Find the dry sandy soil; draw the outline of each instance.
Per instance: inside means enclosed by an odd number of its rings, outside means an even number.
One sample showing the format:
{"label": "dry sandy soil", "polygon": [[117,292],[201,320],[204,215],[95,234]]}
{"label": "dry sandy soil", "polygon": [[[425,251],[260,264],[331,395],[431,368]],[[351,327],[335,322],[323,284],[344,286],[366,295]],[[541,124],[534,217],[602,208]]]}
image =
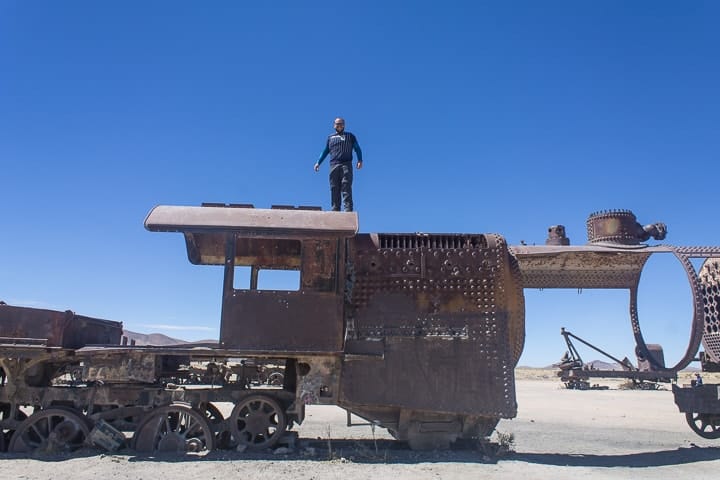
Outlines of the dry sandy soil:
{"label": "dry sandy soil", "polygon": [[[505,455],[492,458],[477,450],[438,452],[413,452],[394,442],[384,430],[366,426],[346,427],[345,411],[334,407],[317,406],[308,408],[306,422],[298,429],[299,443],[290,454],[254,454],[235,452],[213,452],[201,457],[153,457],[117,454],[104,454],[88,450],[70,457],[19,458],[6,454],[0,455],[0,478],[5,479],[149,479],[163,478],[228,479],[232,477],[245,479],[284,478],[363,480],[368,478],[419,479],[461,479],[480,478],[503,479],[641,479],[716,478],[720,469],[720,441],[705,440],[692,432],[674,404],[671,390],[645,391],[619,389],[620,381],[598,381],[611,389],[582,391],[566,390],[550,370],[517,370],[518,417],[501,421],[497,431],[515,437],[512,451]],[[689,374],[678,382],[689,383]],[[718,381],[706,375],[706,383]]]}

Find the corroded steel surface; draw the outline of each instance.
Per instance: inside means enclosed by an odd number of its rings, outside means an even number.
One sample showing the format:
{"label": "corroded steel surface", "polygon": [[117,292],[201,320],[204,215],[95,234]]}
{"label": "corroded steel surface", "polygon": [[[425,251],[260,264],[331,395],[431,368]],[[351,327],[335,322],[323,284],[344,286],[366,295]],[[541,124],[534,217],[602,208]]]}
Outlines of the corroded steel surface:
{"label": "corroded steel surface", "polygon": [[[268,350],[298,352],[342,352],[343,330],[343,301],[344,243],[340,239],[306,238],[299,240],[280,240],[246,238],[237,233],[226,233],[225,276],[223,291],[220,343],[222,347],[250,350]],[[297,272],[299,280],[294,290],[258,290],[258,273],[263,270],[283,270]],[[250,267],[249,289],[237,286],[236,276],[248,274],[235,267]]]}
{"label": "corroded steel surface", "polygon": [[251,291],[239,291],[231,297],[224,300],[223,313],[221,322],[220,343],[222,347],[248,351],[259,350],[271,350],[277,352],[341,352],[343,336],[342,309],[342,299],[335,296],[319,293]]}
{"label": "corroded steel surface", "polygon": [[77,315],[69,310],[64,312],[26,307],[18,307],[0,303],[0,343],[24,343],[49,346],[50,347],[79,348],[91,344],[119,344],[122,333],[122,323]]}
{"label": "corroded steel surface", "polygon": [[[704,324],[709,317],[707,311],[713,308],[714,297],[706,293],[708,288],[712,289],[712,275],[706,275],[701,281],[691,261],[694,257],[704,259],[720,255],[719,247],[695,247],[649,246],[639,243],[650,238],[663,239],[667,230],[664,224],[658,223],[642,227],[631,212],[626,209],[592,214],[588,220],[588,244],[579,246],[563,246],[554,241],[544,246],[515,246],[510,248],[520,264],[523,288],[581,288],[628,289],[630,296],[629,309],[630,321],[635,339],[637,355],[646,361],[649,368],[670,373],[683,369],[694,360],[703,337]],[[686,273],[693,297],[693,315],[690,328],[690,336],[685,354],[674,366],[666,367],[663,360],[656,357],[648,347],[642,335],[637,306],[637,293],[641,272],[648,258],[654,253],[671,253],[677,258]]]}
{"label": "corroded steel surface", "polygon": [[720,385],[714,384],[692,387],[681,387],[677,385],[673,385],[674,400],[680,411],[688,413],[695,412],[720,414]]}
{"label": "corroded steel surface", "polygon": [[706,259],[699,273],[699,279],[701,286],[700,291],[702,296],[704,320],[703,337],[702,342],[706,356],[716,363],[720,363],[720,258],[714,257]]}
{"label": "corroded steel surface", "polygon": [[514,246],[510,247],[519,264],[524,288],[598,288],[602,289],[631,288],[636,285],[644,264],[652,252],[649,247],[641,249],[623,249],[605,246]]}
{"label": "corroded steel surface", "polygon": [[548,228],[548,236],[545,241],[545,245],[570,245],[570,239],[566,235],[565,226],[561,225],[555,225]]}
{"label": "corroded steel surface", "polygon": [[665,238],[667,231],[665,224],[659,223],[643,226],[637,222],[635,215],[630,210],[614,210],[610,211],[597,212],[590,215],[587,221],[587,228],[588,242],[592,244],[597,243],[609,243],[621,245],[636,245],[647,240],[652,237],[657,240],[662,240]]}
{"label": "corroded steel surface", "polygon": [[[508,418],[516,414],[513,371],[524,341],[524,309],[521,288],[504,240],[498,235],[454,235],[380,234],[376,235],[359,235],[350,242],[348,258],[352,263],[350,307],[347,313],[348,337],[356,340],[353,347],[358,355],[381,344],[382,362],[372,358],[356,358],[345,362],[343,373],[343,401],[348,404],[392,405],[428,411],[470,413]],[[371,382],[376,388],[365,388]]]}

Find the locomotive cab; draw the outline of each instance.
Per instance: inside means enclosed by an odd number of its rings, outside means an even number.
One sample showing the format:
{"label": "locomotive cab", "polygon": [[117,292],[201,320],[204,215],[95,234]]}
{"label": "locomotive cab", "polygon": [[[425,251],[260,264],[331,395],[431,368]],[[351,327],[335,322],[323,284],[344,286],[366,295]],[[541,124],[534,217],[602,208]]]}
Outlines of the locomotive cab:
{"label": "locomotive cab", "polygon": [[314,353],[338,353],[342,351],[344,334],[343,305],[345,282],[345,239],[357,234],[358,222],[356,213],[325,212],[309,207],[276,207],[269,209],[257,209],[247,206],[205,204],[201,207],[159,206],[151,211],[145,223],[147,230],[183,232],[190,263],[206,265],[224,265],[224,273],[220,343],[224,348],[253,352]]}

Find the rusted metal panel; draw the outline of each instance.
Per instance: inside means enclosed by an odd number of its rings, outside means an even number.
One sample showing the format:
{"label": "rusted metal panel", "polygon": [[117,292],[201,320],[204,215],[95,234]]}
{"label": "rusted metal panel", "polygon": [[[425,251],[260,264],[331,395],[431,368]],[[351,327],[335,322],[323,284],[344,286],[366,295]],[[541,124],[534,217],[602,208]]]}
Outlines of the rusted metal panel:
{"label": "rusted metal panel", "polygon": [[83,381],[93,382],[116,383],[130,383],[134,382],[147,383],[155,382],[161,374],[161,357],[150,353],[129,350],[121,354],[104,356],[100,355],[92,357],[85,362],[82,374]]}
{"label": "rusted metal panel", "polygon": [[338,240],[309,239],[302,242],[301,291],[334,292],[339,293],[344,287],[340,280],[344,274],[345,265],[342,260],[345,251],[343,240]]}
{"label": "rusted metal panel", "polygon": [[699,289],[702,296],[703,305],[704,329],[702,343],[707,357],[715,363],[720,363],[720,258],[716,257],[712,257],[705,260],[699,272],[699,280],[701,285]]}
{"label": "rusted metal panel", "polygon": [[386,336],[431,336],[476,339],[483,335],[483,329],[475,328],[474,323],[494,318],[497,314],[507,316],[510,345],[522,345],[524,341],[524,302],[519,274],[513,257],[509,255],[504,239],[497,235],[428,235],[424,234],[382,235],[363,234],[351,241],[348,255],[352,260],[352,271],[347,272],[350,279],[351,305],[346,313],[350,329],[349,338],[382,338]]}
{"label": "rusted metal panel", "polygon": [[674,400],[680,412],[689,413],[720,414],[720,384],[710,384],[692,387],[681,387],[675,384],[672,387],[674,396]]}
{"label": "rusted metal panel", "polygon": [[656,252],[672,252],[671,247],[649,247],[640,243],[651,238],[663,240],[667,231],[665,224],[659,223],[643,226],[638,223],[634,214],[628,210],[614,210],[592,213],[587,220],[588,246],[569,246],[569,240],[566,236],[564,225],[549,226],[546,246],[515,246],[510,249],[518,259],[524,288],[583,288],[632,289],[636,288],[642,269],[649,256]]}
{"label": "rusted metal panel", "polygon": [[419,337],[415,338],[386,338],[384,359],[346,358],[343,364],[341,401],[346,405],[376,405],[393,406],[437,412],[448,412],[511,418],[515,416],[517,407],[515,396],[513,365],[510,351],[505,345],[508,340],[498,340],[497,335],[508,334],[502,327],[496,327],[485,342],[446,338]]}
{"label": "rusted metal panel", "polygon": [[298,374],[297,397],[303,405],[314,404],[336,404],[339,392],[339,381],[341,370],[341,359],[337,356],[327,356],[323,357],[300,357],[297,359],[298,363]]}
{"label": "rusted metal panel", "polygon": [[50,347],[79,348],[91,344],[119,344],[122,333],[122,323],[77,315],[69,310],[65,312],[0,304],[0,337],[10,338],[15,340],[24,339],[31,344],[42,344]]}
{"label": "rusted metal panel", "polygon": [[511,250],[518,261],[522,277],[523,288],[604,288],[611,289],[632,288],[636,286],[643,267],[648,258],[658,248],[628,249],[594,246],[512,246]]}
{"label": "rusted metal panel", "polygon": [[[358,235],[350,241],[348,257],[352,259],[351,284],[351,305],[346,312],[350,353],[343,364],[341,401],[346,405],[379,405],[431,411],[493,416],[512,417],[516,411],[513,370],[524,343],[524,308],[519,274],[514,268],[503,238],[496,235],[449,234],[441,235],[409,234]],[[384,346],[381,359],[378,350],[378,345]]]}
{"label": "rusted metal panel", "polygon": [[[300,240],[294,239],[271,239],[237,237],[236,255],[235,265],[274,265],[278,267],[293,268],[299,266]],[[216,233],[186,233],[184,234],[189,261],[194,264],[205,265],[223,265],[225,259],[226,239],[228,234]]]}
{"label": "rusted metal panel", "polygon": [[152,209],[145,220],[145,227],[151,231],[202,232],[216,231],[225,232],[234,232],[246,237],[290,238],[352,237],[358,232],[357,214],[353,212],[332,212],[313,210],[297,210],[244,208],[177,206],[165,206],[161,205]]}
{"label": "rusted metal panel", "polygon": [[232,297],[224,299],[220,336],[221,347],[252,351],[257,350],[269,350],[279,352],[340,352],[342,348],[343,329],[342,314],[342,296],[312,292],[289,292],[236,290]]}
{"label": "rusted metal panel", "polygon": [[269,267],[283,269],[299,269],[301,266],[301,262],[303,251],[303,241],[295,239],[262,239],[238,237],[234,239],[236,243],[235,250],[235,265],[245,265],[261,267]]}
{"label": "rusted metal panel", "polygon": [[[342,286],[339,280],[343,275],[345,264],[340,260],[344,254],[344,243],[337,239],[258,239],[241,237],[239,233],[226,234],[226,264],[220,339],[222,347],[249,350],[260,350],[269,349],[288,352],[341,352],[344,331]],[[263,269],[299,270],[300,280],[297,291],[258,290],[257,272]],[[249,289],[235,289],[235,266],[252,266]]]}

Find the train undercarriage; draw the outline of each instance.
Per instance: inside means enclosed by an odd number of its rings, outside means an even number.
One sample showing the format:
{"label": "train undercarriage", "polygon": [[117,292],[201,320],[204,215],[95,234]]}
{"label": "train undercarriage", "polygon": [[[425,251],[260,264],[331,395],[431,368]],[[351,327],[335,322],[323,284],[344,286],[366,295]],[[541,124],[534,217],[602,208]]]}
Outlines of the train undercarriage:
{"label": "train undercarriage", "polygon": [[10,306],[2,304],[0,311],[0,450],[18,454],[69,452],[89,445],[112,451],[125,447],[140,453],[172,452],[181,453],[201,453],[219,449],[265,450],[293,440],[292,427],[303,423],[306,404],[337,405],[388,430],[395,437],[415,449],[445,448],[458,439],[476,440],[491,434],[499,419],[454,413],[430,412],[387,406],[344,404],[338,397],[342,355],[300,355],[270,357],[262,353],[219,348],[217,344],[162,346],[121,345],[121,323],[78,316],[71,313]]}

